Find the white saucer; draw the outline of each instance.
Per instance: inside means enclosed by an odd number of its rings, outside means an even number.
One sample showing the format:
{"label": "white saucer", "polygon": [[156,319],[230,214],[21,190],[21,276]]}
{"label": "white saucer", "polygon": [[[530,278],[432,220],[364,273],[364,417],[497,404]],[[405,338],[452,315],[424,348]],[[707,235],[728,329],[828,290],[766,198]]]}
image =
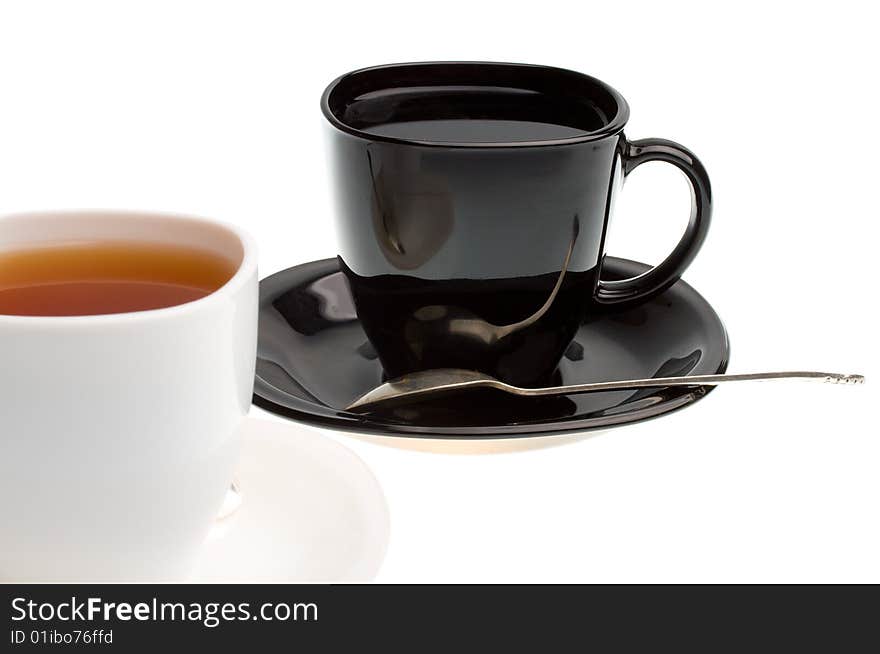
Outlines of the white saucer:
{"label": "white saucer", "polygon": [[241,505],[230,515],[218,521],[209,536],[189,581],[210,583],[219,582],[345,582],[368,581],[374,578],[384,558],[389,538],[389,519],[386,501],[375,476],[352,451],[333,440],[295,424],[249,419],[244,424],[244,442],[236,480],[242,499]]}

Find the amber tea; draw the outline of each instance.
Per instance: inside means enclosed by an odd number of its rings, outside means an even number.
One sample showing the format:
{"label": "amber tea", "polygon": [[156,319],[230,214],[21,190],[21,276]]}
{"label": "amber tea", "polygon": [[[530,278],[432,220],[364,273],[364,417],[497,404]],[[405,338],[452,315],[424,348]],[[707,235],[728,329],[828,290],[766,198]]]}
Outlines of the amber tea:
{"label": "amber tea", "polygon": [[160,243],[96,241],[49,245],[0,251],[0,315],[33,316],[78,316],[123,313],[171,307],[202,298],[221,287],[233,276],[236,266],[232,261],[206,250]]}

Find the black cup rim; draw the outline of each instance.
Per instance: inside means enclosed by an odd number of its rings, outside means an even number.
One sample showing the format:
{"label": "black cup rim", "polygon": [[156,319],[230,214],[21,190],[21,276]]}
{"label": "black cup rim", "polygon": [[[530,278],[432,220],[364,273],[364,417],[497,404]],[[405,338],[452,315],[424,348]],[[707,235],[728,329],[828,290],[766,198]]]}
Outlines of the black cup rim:
{"label": "black cup rim", "polygon": [[[338,77],[327,86],[321,97],[321,108],[325,117],[332,126],[341,131],[369,141],[425,147],[474,149],[499,148],[529,148],[579,144],[599,140],[621,132],[629,119],[629,106],[621,94],[608,84],[592,76],[576,71],[559,67],[537,64],[485,61],[424,61],[385,64],[361,68],[344,74]],[[580,136],[558,139],[534,141],[485,142],[443,142],[408,139],[371,133],[352,127],[336,116],[330,107],[330,96],[341,83],[353,76],[369,72],[414,66],[436,66],[460,65],[533,69],[541,69],[551,74],[577,75],[610,96],[617,104],[617,113],[603,127]]]}

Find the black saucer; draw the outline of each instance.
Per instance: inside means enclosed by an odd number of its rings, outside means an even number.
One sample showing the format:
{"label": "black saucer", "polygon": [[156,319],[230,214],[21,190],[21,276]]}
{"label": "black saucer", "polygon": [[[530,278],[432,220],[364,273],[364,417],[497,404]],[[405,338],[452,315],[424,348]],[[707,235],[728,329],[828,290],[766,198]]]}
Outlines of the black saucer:
{"label": "black saucer", "polygon": [[[519,398],[490,390],[445,397],[363,415],[346,412],[341,408],[383,381],[383,370],[358,321],[347,283],[335,258],[292,267],[262,280],[260,287],[259,339],[254,403],[281,416],[323,427],[365,433],[436,438],[537,436],[610,427],[655,417],[692,404],[707,394],[712,387],[681,387],[608,392],[545,398]],[[570,384],[605,380],[719,373],[726,369],[730,347],[724,326],[710,305],[688,284],[680,281],[659,297],[637,308],[604,316],[582,326],[560,365],[553,383]],[[633,277],[649,268],[639,263],[607,256],[604,269],[608,279]]]}

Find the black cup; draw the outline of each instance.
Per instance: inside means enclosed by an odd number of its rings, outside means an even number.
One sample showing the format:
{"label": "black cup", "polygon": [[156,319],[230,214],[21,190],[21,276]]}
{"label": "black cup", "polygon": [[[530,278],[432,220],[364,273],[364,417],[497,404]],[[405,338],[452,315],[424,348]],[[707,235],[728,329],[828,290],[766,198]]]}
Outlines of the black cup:
{"label": "black cup", "polygon": [[[622,133],[630,112],[622,96],[603,82],[580,73],[552,67],[503,63],[442,62],[386,65],[351,72],[330,83],[320,102],[331,129],[340,263],[351,287],[359,318],[389,377],[428,368],[457,367],[483,371],[517,385],[546,384],[581,323],[609,309],[644,302],[673,284],[695,256],[707,232],[711,210],[710,182],[702,165],[690,151],[671,141],[656,139],[629,141]],[[624,177],[643,162],[656,160],[669,162],[684,172],[693,190],[692,214],[685,235],[667,259],[644,275],[616,282],[601,279],[605,235],[615,196]]]}

